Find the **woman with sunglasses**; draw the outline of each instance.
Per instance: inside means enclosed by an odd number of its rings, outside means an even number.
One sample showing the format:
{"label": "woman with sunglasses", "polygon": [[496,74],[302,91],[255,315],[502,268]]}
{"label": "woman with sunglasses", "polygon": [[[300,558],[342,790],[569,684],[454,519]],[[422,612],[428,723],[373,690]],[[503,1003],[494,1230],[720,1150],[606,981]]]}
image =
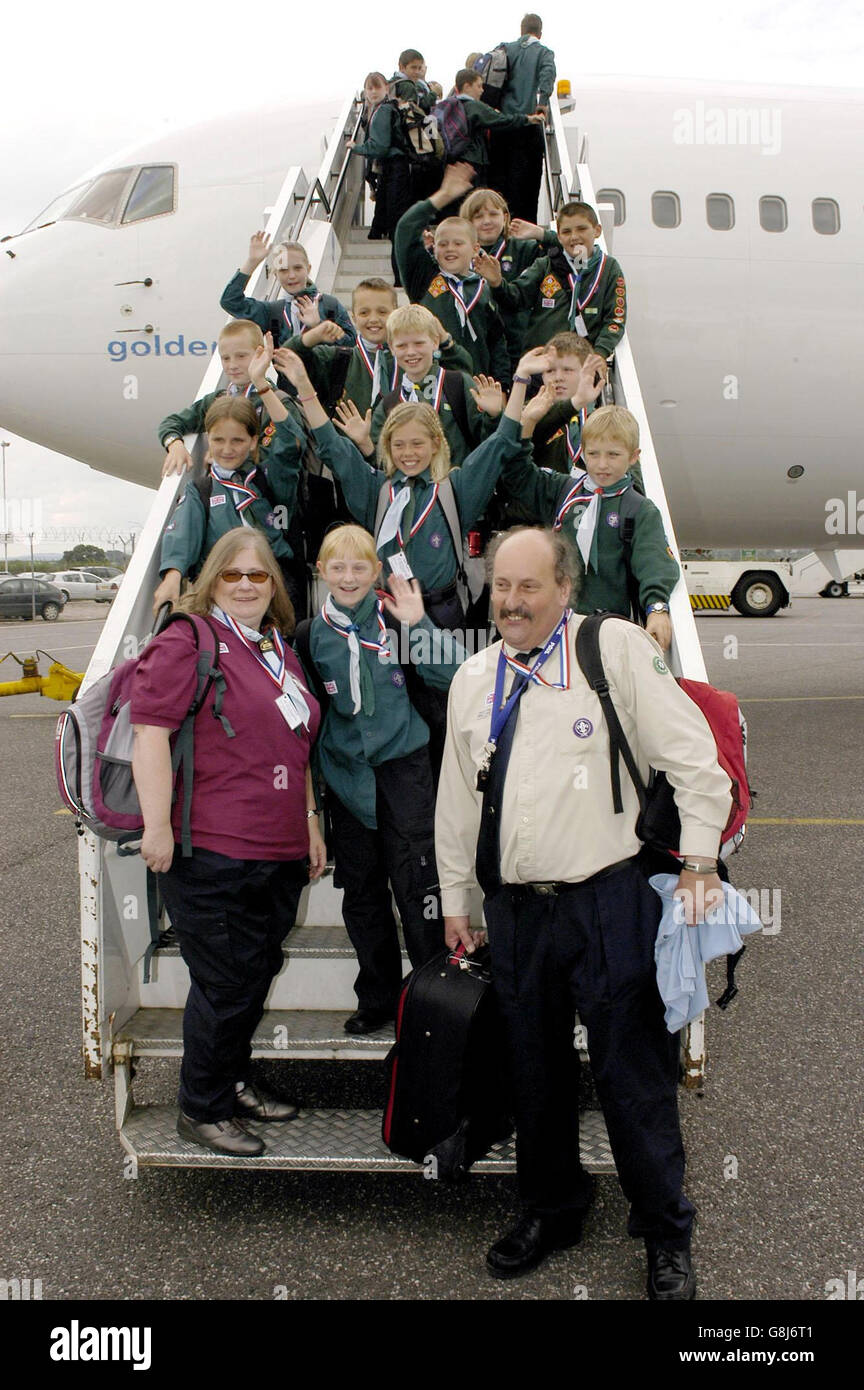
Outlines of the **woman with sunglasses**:
{"label": "woman with sunglasses", "polygon": [[195,719],[190,858],[181,852],[182,773],[172,802],[171,734],[181,725],[196,692],[198,651],[191,625],[179,622],[151,640],[139,661],[130,708],[135,734],[133,769],[144,821],[141,855],[158,880],[191,980],[184,1016],[178,1132],[186,1139],[220,1153],[246,1157],[264,1152],[264,1142],[245,1128],[244,1120],[287,1121],[297,1116],[297,1105],[268,1094],[250,1078],[251,1043],[272,980],[282,964],[282,942],[294,923],[302,887],[322,874],[326,858],[308,765],[321,714],[289,644],[295,617],[274,555],[262,534],[244,526],[227,532],[211,549],[194,588],[178,607],[210,625],[218,651],[222,681],[212,685]]}

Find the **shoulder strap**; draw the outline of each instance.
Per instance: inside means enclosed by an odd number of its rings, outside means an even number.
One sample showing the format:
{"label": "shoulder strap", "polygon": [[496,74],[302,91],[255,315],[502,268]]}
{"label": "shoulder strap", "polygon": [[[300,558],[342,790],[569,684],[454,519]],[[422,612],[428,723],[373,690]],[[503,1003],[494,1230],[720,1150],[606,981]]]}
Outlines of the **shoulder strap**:
{"label": "shoulder strap", "polygon": [[625,566],[628,596],[631,612],[635,620],[641,621],[644,617],[639,599],[639,587],[632,571],[632,549],[635,526],[635,521],[643,504],[646,499],[631,486],[621,497],[619,504],[619,525],[618,529],[619,539],[622,546]]}
{"label": "shoulder strap", "polygon": [[389,415],[392,410],[401,402],[401,390],[397,389],[385,393],[380,399],[384,406],[385,415]]}
{"label": "shoulder strap", "polygon": [[461,371],[445,369],[442,394],[444,399],[450,406],[453,417],[468,447],[472,446],[471,432],[468,417],[464,376]]}
{"label": "shoulder strap", "polygon": [[332,413],[343,394],[354,348],[338,348],[332,362],[328,377],[327,399],[328,409],[328,415]]}
{"label": "shoulder strap", "polygon": [[457,566],[457,572],[461,582],[465,583],[466,579],[463,560],[464,548],[461,519],[458,506],[458,502],[452,482],[449,476],[443,479],[439,485],[438,500],[444,515],[450,534]]}
{"label": "shoulder strap", "polygon": [[193,478],[193,485],[198,493],[205,510],[205,516],[206,516],[212,492],[212,479],[208,470],[201,476],[197,476]]}
{"label": "shoulder strap", "polygon": [[325,688],[311,654],[311,647],[310,636],[312,623],[315,618],[307,618],[300,622],[295,629],[293,645],[305,673],[314,690],[320,706],[322,721],[327,708],[330,702],[330,697]]}
{"label": "shoulder strap", "polygon": [[389,480],[385,480],[380,486],[378,498],[373,532],[377,545],[377,541],[385,516],[390,504],[389,489],[390,484]]}
{"label": "shoulder strap", "polygon": [[639,798],[640,809],[644,812],[647,802],[647,792],[631,749],[625,735],[609,691],[609,687],[602,661],[599,637],[601,624],[608,618],[620,616],[612,613],[595,613],[584,618],[576,635],[576,657],[584,676],[600,700],[610,740],[610,770],[614,813],[623,813],[620,784],[619,755],[623,758]]}

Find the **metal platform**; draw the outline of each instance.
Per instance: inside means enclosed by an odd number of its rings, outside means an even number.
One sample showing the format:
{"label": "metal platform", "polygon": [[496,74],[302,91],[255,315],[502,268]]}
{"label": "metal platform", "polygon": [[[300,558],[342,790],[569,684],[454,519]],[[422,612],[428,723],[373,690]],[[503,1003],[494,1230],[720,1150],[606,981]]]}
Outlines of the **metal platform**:
{"label": "metal platform", "polygon": [[[250,1129],[267,1143],[267,1153],[255,1158],[237,1158],[218,1155],[182,1139],[176,1132],[177,1108],[165,1106],[133,1108],[119,1132],[121,1144],[143,1166],[394,1172],[423,1175],[422,1166],[393,1155],[384,1146],[380,1136],[381,1111],[324,1110],[303,1112],[294,1122],[279,1124],[249,1124]],[[585,1111],[580,1117],[581,1160],[586,1170],[607,1175],[615,1171],[602,1114],[598,1111]],[[492,1174],[515,1172],[515,1151],[512,1137],[473,1165],[471,1173]]]}
{"label": "metal platform", "polygon": [[[336,1060],[382,1059],[395,1041],[393,1023],[370,1035],[353,1037],[345,1033],[343,1025],[351,1010],[291,1010],[267,1010],[252,1039],[252,1057],[275,1059],[298,1058]],[[116,1035],[114,1041],[114,1058],[124,1056],[181,1057],[183,1052],[182,1027],[183,1009],[139,1009]]]}

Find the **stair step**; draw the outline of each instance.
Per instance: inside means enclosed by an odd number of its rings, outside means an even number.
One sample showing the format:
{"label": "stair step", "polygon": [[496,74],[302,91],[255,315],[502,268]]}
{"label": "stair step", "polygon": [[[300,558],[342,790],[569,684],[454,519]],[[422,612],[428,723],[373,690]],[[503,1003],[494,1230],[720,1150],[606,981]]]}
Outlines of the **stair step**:
{"label": "stair step", "polygon": [[[381,1060],[396,1039],[392,1024],[367,1037],[352,1037],[344,1032],[343,1024],[353,1008],[339,1010],[270,1009],[265,1012],[252,1040],[252,1057],[272,1059]],[[143,1008],[138,1010],[114,1037],[115,1056],[126,1052],[135,1057],[181,1057],[183,1052],[182,1029],[183,1010],[179,1008]]]}
{"label": "stair step", "polygon": [[[177,1110],[169,1106],[134,1107],[118,1134],[125,1149],[136,1158],[139,1165],[216,1168],[290,1169],[422,1173],[422,1166],[389,1153],[381,1139],[381,1111],[352,1110],[311,1110],[302,1112],[294,1122],[278,1124],[250,1124],[249,1129],[259,1135],[269,1147],[261,1157],[241,1158],[219,1155],[183,1139],[176,1132]],[[584,1111],[580,1117],[580,1143],[582,1164],[589,1172],[610,1174],[615,1171],[602,1114],[598,1111]],[[472,1173],[501,1174],[515,1171],[515,1146],[512,1138],[496,1146],[472,1167]]]}

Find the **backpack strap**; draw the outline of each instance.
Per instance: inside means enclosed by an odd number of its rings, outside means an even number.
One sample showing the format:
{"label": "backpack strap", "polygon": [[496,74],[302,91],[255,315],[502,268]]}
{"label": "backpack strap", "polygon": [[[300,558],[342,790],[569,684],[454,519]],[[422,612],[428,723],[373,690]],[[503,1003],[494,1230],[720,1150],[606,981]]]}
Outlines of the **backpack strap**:
{"label": "backpack strap", "polygon": [[450,406],[454,420],[468,447],[471,446],[471,431],[468,416],[464,377],[461,371],[445,369],[442,394],[443,398]]}
{"label": "backpack strap", "polygon": [[601,624],[607,619],[621,616],[606,612],[592,614],[582,620],[576,638],[576,657],[584,676],[600,700],[610,741],[610,770],[614,813],[623,813],[620,782],[619,755],[623,760],[637,792],[641,811],[644,812],[647,804],[647,791],[611,697],[609,685],[602,662],[599,637]]}
{"label": "backpack strap", "polygon": [[633,618],[644,626],[644,612],[639,601],[639,586],[632,572],[632,550],[636,519],[645,500],[644,496],[631,486],[622,494],[619,504],[619,521],[618,534],[622,546],[626,575],[628,597]]}
{"label": "backpack strap", "polygon": [[323,725],[323,719],[330,702],[330,697],[325,688],[311,654],[311,644],[310,640],[311,628],[314,618],[307,618],[299,623],[295,629],[293,641],[294,648],[321,707],[321,719]]}
{"label": "backpack strap", "polygon": [[377,548],[378,537],[385,517],[390,504],[389,489],[390,483],[389,479],[383,482],[379,490],[373,533],[376,543]]}

